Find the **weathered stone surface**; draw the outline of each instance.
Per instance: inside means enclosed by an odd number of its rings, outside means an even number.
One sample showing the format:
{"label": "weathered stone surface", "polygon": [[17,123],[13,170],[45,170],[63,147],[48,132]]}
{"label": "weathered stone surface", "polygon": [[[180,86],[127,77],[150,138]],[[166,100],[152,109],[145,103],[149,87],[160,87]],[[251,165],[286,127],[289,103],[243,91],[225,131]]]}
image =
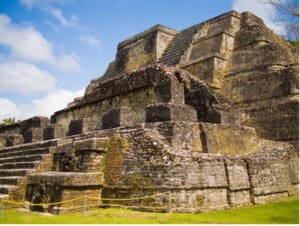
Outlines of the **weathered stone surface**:
{"label": "weathered stone surface", "polygon": [[8,147],[22,144],[23,142],[23,136],[19,134],[12,134],[6,137],[6,146]]}
{"label": "weathered stone surface", "polygon": [[229,204],[232,206],[240,206],[247,205],[251,204],[251,201],[250,190],[241,190],[237,191],[233,191],[229,192],[228,196],[229,200]]}
{"label": "weathered stone surface", "polygon": [[6,146],[6,135],[4,134],[0,134],[0,149],[7,147]]}
{"label": "weathered stone surface", "polygon": [[[101,173],[81,173],[55,172],[46,172],[48,173],[43,173],[31,175],[28,176],[28,181],[25,200],[34,203],[52,203],[59,202],[62,200],[68,200],[80,197],[83,195],[83,190],[87,196],[88,195],[95,197],[99,196],[101,189]],[[48,206],[48,205],[43,206],[31,207],[32,210],[49,211],[49,212],[58,213],[63,211],[73,206],[80,206],[79,202],[75,203],[68,203],[52,205]],[[91,201],[89,204],[92,205]]]}
{"label": "weathered stone surface", "polygon": [[66,132],[65,133],[65,128],[61,125],[53,124],[55,125],[52,125],[48,127],[46,127],[43,131],[43,140],[47,140],[59,138],[63,138],[65,136]]}
{"label": "weathered stone surface", "polygon": [[118,52],[116,58],[115,67],[116,73],[120,73],[130,71],[155,62],[160,58],[165,49],[173,38],[176,35],[177,31],[160,25],[157,25],[131,38],[119,43],[118,48]]}
{"label": "weathered stone surface", "polygon": [[[249,179],[248,174],[246,162],[242,159],[226,159],[225,162],[229,186],[230,191],[235,191],[249,189],[250,187]],[[239,195],[239,193],[233,193],[232,196],[233,199],[237,199],[235,198]],[[243,191],[240,195],[244,196],[243,195]],[[249,195],[249,191],[247,191],[248,193]],[[247,194],[246,192],[245,195]],[[236,202],[238,201],[233,201]]]}
{"label": "weathered stone surface", "polygon": [[[15,200],[21,200],[26,188],[26,201],[35,203],[54,202],[76,198],[85,194],[105,198],[134,198],[163,193],[163,195],[144,199],[103,201],[103,205],[126,205],[135,209],[165,212],[170,200],[173,211],[184,212],[200,212],[261,203],[298,193],[299,172],[298,141],[299,102],[298,97],[298,53],[292,46],[266,27],[261,19],[248,12],[240,13],[232,11],[178,32],[160,25],[155,26],[119,44],[115,60],[110,64],[103,77],[92,80],[83,97],[78,97],[64,109],[52,114],[51,121],[44,117],[35,117],[9,125],[0,125],[0,193],[5,193]],[[34,208],[42,211],[61,212],[71,210],[70,204]],[[89,204],[99,206],[100,202],[96,200]]]}
{"label": "weathered stone surface", "polygon": [[113,109],[106,114],[103,115],[102,122],[102,129],[106,129],[118,127],[123,126],[129,126],[134,124],[134,118],[132,117],[130,109],[125,107],[120,107],[122,108]]}
{"label": "weathered stone surface", "polygon": [[153,122],[174,121],[187,121],[196,122],[197,120],[197,114],[196,110],[189,106],[178,105],[168,104],[157,104],[155,105],[151,105],[147,107],[146,112],[146,122],[148,123]]}
{"label": "weathered stone surface", "polygon": [[[242,125],[244,125],[252,127],[256,127],[256,131],[259,136],[268,139],[279,140],[283,139],[287,141],[298,140],[299,138],[299,127],[294,124],[299,121],[299,114],[298,116],[299,109],[299,105],[297,101],[288,101],[290,102],[280,103],[270,105],[254,107],[250,109],[245,109],[242,116],[241,121]],[[271,117],[275,115],[277,117]]]}
{"label": "weathered stone surface", "polygon": [[70,122],[69,127],[68,135],[70,136],[78,134],[85,133],[92,131],[94,131],[96,127],[95,122],[96,121],[90,118],[83,118],[81,119],[75,119]]}

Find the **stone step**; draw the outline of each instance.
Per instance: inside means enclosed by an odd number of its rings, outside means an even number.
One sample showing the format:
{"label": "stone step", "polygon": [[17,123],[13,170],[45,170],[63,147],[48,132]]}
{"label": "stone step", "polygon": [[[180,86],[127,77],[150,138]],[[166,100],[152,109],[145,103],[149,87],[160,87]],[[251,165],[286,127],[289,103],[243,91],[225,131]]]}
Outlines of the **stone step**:
{"label": "stone step", "polygon": [[168,47],[159,61],[160,63],[171,64],[177,64],[180,59],[180,57],[189,46],[189,44],[192,40],[193,37],[195,33],[195,28],[190,28],[187,30],[181,31],[180,33],[175,36],[170,46]]}
{"label": "stone step", "polygon": [[24,149],[12,151],[0,151],[0,159],[3,158],[17,156],[30,155],[41,154],[45,154],[49,153],[50,149],[48,148],[37,148],[35,149],[30,149],[24,150]]}
{"label": "stone step", "polygon": [[171,45],[168,47],[167,51],[172,50],[170,49],[177,47],[175,48],[180,48],[181,46],[181,48],[186,46],[186,45],[190,43],[190,40],[187,40],[183,42],[181,41],[177,43],[178,42],[175,42]]}
{"label": "stone step", "polygon": [[8,194],[10,190],[15,189],[18,187],[14,185],[0,185],[0,194]]}
{"label": "stone step", "polygon": [[39,164],[40,164],[40,161],[36,161],[34,162],[24,162],[8,163],[4,163],[0,164],[0,169],[11,169],[15,168],[13,169],[24,168],[31,169],[35,167]]}
{"label": "stone step", "polygon": [[168,56],[175,55],[181,55],[184,50],[185,49],[175,49],[173,50],[169,52],[168,51]]}
{"label": "stone step", "polygon": [[33,170],[31,169],[25,169],[19,168],[21,169],[10,169],[0,170],[0,177],[4,177],[17,176],[26,176],[28,174],[33,172]]}
{"label": "stone step", "polygon": [[0,199],[8,199],[9,197],[9,195],[7,194],[0,194]]}
{"label": "stone step", "polygon": [[190,42],[192,38],[190,37],[188,38],[179,38],[175,40],[174,41],[169,47],[169,48],[172,47],[179,45],[177,46],[183,46]]}
{"label": "stone step", "polygon": [[177,44],[175,42],[174,45],[172,45],[169,47],[168,48],[166,51],[166,53],[167,53],[172,50],[175,49],[187,47],[186,46],[190,43],[188,42],[184,43]]}
{"label": "stone step", "polygon": [[177,51],[184,51],[187,47],[187,45],[183,46],[176,46],[172,47],[165,52],[165,56],[169,55],[170,54],[177,53]]}
{"label": "stone step", "polygon": [[24,180],[25,180],[25,177],[15,176],[11,176],[13,177],[0,177],[0,186],[3,185],[17,185]]}
{"label": "stone step", "polygon": [[27,162],[38,161],[42,160],[43,156],[44,155],[23,155],[25,156],[20,156],[4,158],[0,158],[0,164],[2,163],[6,163],[23,162]]}

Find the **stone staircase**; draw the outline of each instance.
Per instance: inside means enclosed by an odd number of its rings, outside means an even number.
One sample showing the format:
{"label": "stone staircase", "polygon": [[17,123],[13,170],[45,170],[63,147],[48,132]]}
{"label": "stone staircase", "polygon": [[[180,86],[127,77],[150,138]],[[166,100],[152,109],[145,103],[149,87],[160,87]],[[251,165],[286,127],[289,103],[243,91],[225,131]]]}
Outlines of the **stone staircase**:
{"label": "stone staircase", "polygon": [[[78,198],[84,194],[96,197],[100,197],[103,180],[103,167],[105,152],[106,152],[105,147],[108,140],[106,136],[95,132],[97,133],[83,134],[78,134],[60,139],[58,143],[51,151],[53,158],[46,170],[37,171],[28,175],[26,182],[26,192],[24,200],[35,204],[46,203],[58,203],[64,201],[64,203],[52,205],[46,208],[45,211],[49,211],[53,213],[57,213],[72,210],[77,208],[81,208],[81,204],[69,202],[70,200]],[[98,200],[92,200],[89,204],[97,206],[99,205]],[[30,210],[36,210],[36,207],[31,207]]]}
{"label": "stone staircase", "polygon": [[36,172],[40,172],[48,169],[50,167],[46,165],[52,161],[51,146],[55,143],[51,142],[41,142],[39,143],[34,143],[30,145],[27,144],[10,147],[5,148],[0,151],[0,197],[3,198],[7,197],[11,194],[15,193],[19,188],[23,186],[26,181],[26,178],[28,174]]}
{"label": "stone staircase", "polygon": [[170,65],[175,65],[179,63],[181,57],[186,50],[189,46],[191,41],[197,30],[197,25],[194,26],[189,28],[181,31],[181,32],[176,35],[171,43],[167,48],[161,58],[158,62],[163,64]]}

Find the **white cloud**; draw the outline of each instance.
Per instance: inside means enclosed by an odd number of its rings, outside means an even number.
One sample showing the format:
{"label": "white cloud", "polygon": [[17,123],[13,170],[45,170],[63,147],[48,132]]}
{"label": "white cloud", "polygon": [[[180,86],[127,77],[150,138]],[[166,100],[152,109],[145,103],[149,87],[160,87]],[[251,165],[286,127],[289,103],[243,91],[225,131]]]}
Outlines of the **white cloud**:
{"label": "white cloud", "polygon": [[61,89],[62,90],[57,90],[49,92],[46,96],[40,99],[36,99],[31,101],[31,103],[23,105],[18,105],[9,100],[4,98],[0,98],[0,122],[5,118],[12,117],[16,117],[16,119],[21,120],[38,115],[50,117],[54,112],[64,108],[69,103],[76,97],[82,96],[84,92],[84,88],[76,91],[72,91]]}
{"label": "white cloud", "polygon": [[23,119],[34,116],[35,115],[41,115],[49,117],[51,115],[56,111],[60,110],[66,107],[66,105],[72,101],[76,97],[82,96],[84,92],[84,90],[83,89],[75,91],[71,91],[62,89],[60,90],[52,91],[47,94],[44,98],[32,100],[30,104],[24,105],[20,107],[19,112],[20,110],[19,118]]}
{"label": "white cloud", "polygon": [[80,65],[79,58],[73,55],[68,55],[64,53],[60,55],[55,55],[53,51],[53,47],[51,43],[44,38],[42,34],[33,27],[22,27],[16,26],[12,24],[9,17],[0,13],[0,45],[3,45],[9,47],[12,57],[27,60],[27,61],[40,62],[53,66],[60,70],[66,71],[77,71],[80,69]]}
{"label": "white cloud", "polygon": [[10,18],[5,15],[0,15],[0,44],[7,46],[10,48],[13,55],[28,59],[34,61],[53,61],[52,45],[37,31],[31,27],[22,28],[14,26],[11,23]]}
{"label": "white cloud", "polygon": [[17,107],[16,104],[5,98],[0,98],[0,123],[1,123],[3,119],[8,118],[15,117],[18,113]]}
{"label": "white cloud", "polygon": [[37,1],[35,0],[20,0],[20,3],[24,5],[26,8],[30,9],[35,5]]}
{"label": "white cloud", "polygon": [[64,4],[65,0],[20,0],[20,3],[26,7],[26,8],[30,10],[31,9],[34,7],[44,8],[54,4],[60,4],[60,5]]}
{"label": "white cloud", "polygon": [[91,35],[83,35],[79,37],[79,40],[84,43],[92,47],[97,47],[95,48],[100,49],[101,45],[101,41],[95,37]]}
{"label": "white cloud", "polygon": [[24,5],[29,10],[33,8],[34,6],[49,13],[56,19],[60,22],[62,26],[67,27],[73,27],[77,28],[78,27],[77,20],[78,20],[77,16],[73,15],[68,19],[65,17],[64,17],[62,12],[61,9],[57,8],[54,7],[55,4],[63,4],[65,0],[20,0],[20,3]]}
{"label": "white cloud", "polygon": [[81,67],[79,62],[80,60],[78,56],[74,54],[67,55],[63,54],[57,59],[56,66],[61,69],[59,70],[66,71],[81,71]]}
{"label": "white cloud", "polygon": [[251,12],[257,16],[262,18],[267,26],[271,28],[273,30],[278,34],[283,35],[285,34],[285,28],[281,25],[275,22],[276,18],[275,11],[273,7],[271,5],[267,4],[263,4],[261,0],[234,0],[233,3],[233,9],[238,11],[240,12],[247,11]]}
{"label": "white cloud", "polygon": [[61,10],[57,8],[50,8],[49,11],[53,17],[55,17],[63,26],[68,27],[78,27],[77,21],[77,17],[74,15],[73,14],[69,20],[65,18],[62,14]]}
{"label": "white cloud", "polygon": [[36,92],[45,91],[53,89],[55,85],[56,80],[51,74],[46,71],[40,69],[34,65],[27,63],[13,61],[15,62],[8,62],[0,63],[0,91],[10,91],[23,94],[28,94]]}

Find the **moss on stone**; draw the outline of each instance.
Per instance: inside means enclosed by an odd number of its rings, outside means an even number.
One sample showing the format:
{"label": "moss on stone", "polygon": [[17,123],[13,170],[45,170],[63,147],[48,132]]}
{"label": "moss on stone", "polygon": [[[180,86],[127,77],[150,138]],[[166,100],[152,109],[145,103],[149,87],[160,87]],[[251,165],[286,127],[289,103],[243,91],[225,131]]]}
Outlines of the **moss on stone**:
{"label": "moss on stone", "polygon": [[119,134],[113,134],[108,140],[105,146],[106,152],[106,154],[103,160],[105,162],[101,165],[103,165],[104,179],[104,184],[108,186],[115,186],[121,177],[123,169],[123,157],[124,153],[128,148],[128,142],[126,138],[122,138]]}
{"label": "moss on stone", "polygon": [[205,199],[204,195],[196,195],[196,199],[197,207],[202,207],[204,205],[204,201]]}

